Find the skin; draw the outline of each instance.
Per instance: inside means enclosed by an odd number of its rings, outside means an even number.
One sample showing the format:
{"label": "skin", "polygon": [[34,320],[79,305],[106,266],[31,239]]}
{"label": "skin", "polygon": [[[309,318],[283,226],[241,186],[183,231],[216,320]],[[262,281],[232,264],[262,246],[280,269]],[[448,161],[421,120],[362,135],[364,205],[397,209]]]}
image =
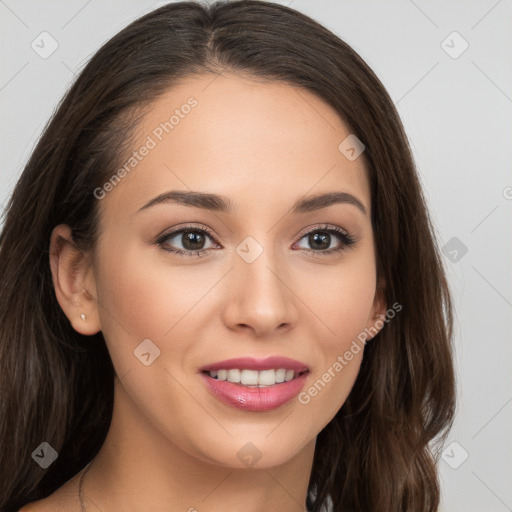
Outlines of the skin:
{"label": "skin", "polygon": [[[359,333],[372,326],[386,308],[376,278],[375,248],[371,224],[371,197],[364,155],[350,162],[337,147],[351,133],[333,109],[312,93],[285,84],[265,82],[229,73],[191,77],[162,96],[145,116],[132,148],[136,151],[161,122],[193,96],[199,103],[100,203],[102,233],[94,252],[82,255],[72,245],[69,227],[58,225],[51,234],[50,255],[56,297],[75,330],[88,336],[102,330],[116,371],[114,413],[108,436],[83,481],[84,498],[89,510],[224,512],[240,510],[241,502],[247,512],[303,510],[312,466],[316,436],[340,409],[355,381],[363,354],[363,349],[306,405],[295,399],[272,411],[248,412],[225,405],[210,394],[197,374],[200,366],[233,357],[283,355],[306,363],[310,371],[304,390],[309,388],[350,346]],[[157,205],[137,213],[149,200],[168,190],[211,192],[228,196],[235,206],[231,214],[170,203]],[[154,241],[161,233],[190,223],[199,228],[209,228],[216,240],[205,236],[206,257],[180,257],[163,248],[185,248],[180,233],[160,247]],[[326,224],[348,231],[357,241],[345,251],[315,257],[306,250],[321,252],[308,238],[307,233]],[[309,213],[290,214],[290,207],[300,198],[333,191],[347,192],[358,198],[367,210],[366,215],[352,204],[340,203]],[[21,510],[80,510],[77,490],[79,473],[49,497]],[[147,367],[134,356],[134,349],[147,338],[160,348],[160,356]],[[235,250],[250,235],[264,250],[256,260],[248,264]],[[237,457],[237,452],[250,441],[263,456],[254,466],[248,466]],[[331,234],[328,249],[337,248],[343,243]]]}

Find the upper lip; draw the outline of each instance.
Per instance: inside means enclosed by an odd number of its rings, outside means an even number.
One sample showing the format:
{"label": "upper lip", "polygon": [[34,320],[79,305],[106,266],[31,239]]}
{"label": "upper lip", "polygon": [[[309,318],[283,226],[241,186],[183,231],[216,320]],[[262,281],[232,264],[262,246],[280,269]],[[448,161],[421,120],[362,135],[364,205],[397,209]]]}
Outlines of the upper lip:
{"label": "upper lip", "polygon": [[263,359],[248,357],[235,358],[216,362],[206,365],[200,368],[200,372],[213,371],[224,369],[238,369],[259,370],[282,369],[293,370],[296,372],[301,372],[308,371],[308,366],[299,361],[287,357],[279,356],[272,356]]}

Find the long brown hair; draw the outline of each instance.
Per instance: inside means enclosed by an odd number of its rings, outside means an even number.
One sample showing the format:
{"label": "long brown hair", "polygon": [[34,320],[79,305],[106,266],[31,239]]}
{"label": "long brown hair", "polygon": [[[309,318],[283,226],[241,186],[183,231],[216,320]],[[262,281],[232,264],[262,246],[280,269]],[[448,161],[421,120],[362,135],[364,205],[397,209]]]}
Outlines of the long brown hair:
{"label": "long brown hair", "polygon": [[[434,512],[438,507],[440,496],[436,466],[440,447],[452,424],[455,408],[455,387],[452,354],[452,305],[433,226],[430,220],[408,142],[394,104],[378,78],[353,49],[320,24],[296,10],[270,2],[243,0],[205,5],[194,2],[171,3],[139,18],[108,41],[90,60],[64,98],[36,146],[7,205],[0,244],[0,510],[12,512],[28,502],[48,496],[85,466],[95,455],[105,439],[112,415],[114,370],[101,332],[88,338],[74,331],[55,298],[49,263],[49,241],[52,228],[61,223],[70,225],[76,245],[84,251],[92,250],[98,238],[98,202],[92,192],[114,174],[146,106],[184,77],[209,72],[234,71],[307,89],[328,103],[364,144],[371,189],[372,225],[375,239],[378,277],[383,279],[386,304],[400,303],[403,309],[367,344],[359,374],[347,401],[318,436],[307,502],[308,509],[318,512],[330,503],[334,512]],[[46,440],[60,455],[46,471],[32,460],[31,453]]]}

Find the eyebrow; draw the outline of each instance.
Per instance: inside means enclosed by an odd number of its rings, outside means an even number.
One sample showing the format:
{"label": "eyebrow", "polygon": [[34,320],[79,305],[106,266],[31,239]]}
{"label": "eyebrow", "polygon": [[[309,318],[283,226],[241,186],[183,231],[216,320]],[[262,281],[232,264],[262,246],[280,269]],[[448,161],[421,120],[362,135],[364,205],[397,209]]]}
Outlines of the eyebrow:
{"label": "eyebrow", "polygon": [[[170,191],[161,194],[152,199],[138,210],[137,213],[159,204],[173,203],[224,213],[232,213],[234,209],[234,203],[227,197],[215,194],[192,191]],[[344,192],[331,192],[300,199],[292,206],[291,213],[305,213],[318,210],[335,204],[342,203],[354,205],[365,215],[367,215],[367,210],[361,201],[351,194]]]}

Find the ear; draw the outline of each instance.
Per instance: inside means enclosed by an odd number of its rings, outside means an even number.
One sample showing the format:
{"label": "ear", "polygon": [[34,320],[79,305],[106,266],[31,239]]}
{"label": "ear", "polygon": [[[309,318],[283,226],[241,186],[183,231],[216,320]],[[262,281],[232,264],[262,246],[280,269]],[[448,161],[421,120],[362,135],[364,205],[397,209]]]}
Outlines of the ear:
{"label": "ear", "polygon": [[[53,229],[50,240],[50,264],[56,297],[63,311],[76,331],[84,335],[93,335],[101,330],[99,319],[95,280],[93,270],[88,257],[76,247],[73,241],[71,227],[61,224]],[[85,320],[80,316],[86,315]]]}
{"label": "ear", "polygon": [[374,300],[368,320],[366,327],[366,332],[368,336],[366,342],[370,340],[378,334],[385,324],[384,320],[386,316],[387,306],[385,296],[386,284],[384,278],[380,278],[377,283]]}

